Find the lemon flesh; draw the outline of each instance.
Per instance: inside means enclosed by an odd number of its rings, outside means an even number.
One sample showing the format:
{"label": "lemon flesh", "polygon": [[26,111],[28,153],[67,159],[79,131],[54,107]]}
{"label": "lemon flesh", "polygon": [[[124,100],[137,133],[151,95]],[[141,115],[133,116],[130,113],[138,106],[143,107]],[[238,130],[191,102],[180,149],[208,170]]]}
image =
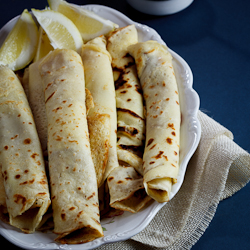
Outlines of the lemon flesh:
{"label": "lemon flesh", "polygon": [[28,65],[32,60],[34,58],[37,46],[38,38],[38,30],[36,25],[30,13],[25,9],[8,35],[5,40],[1,47],[0,52],[0,64],[7,65],[14,71],[21,69]]}
{"label": "lemon flesh", "polygon": [[49,5],[52,10],[57,11],[63,14],[69,18],[76,26],[80,32],[82,37],[85,42],[90,40],[96,37],[101,35],[105,35],[111,31],[118,27],[118,25],[112,22],[101,17],[93,12],[92,12],[74,4],[71,4],[63,0],[48,0]]}
{"label": "lemon flesh", "polygon": [[38,45],[35,57],[33,61],[35,62],[47,55],[48,53],[54,49],[51,44],[49,39],[46,33],[42,28],[40,25],[39,30],[39,38]]}
{"label": "lemon flesh", "polygon": [[43,10],[43,11],[32,9],[32,12],[40,25],[46,33],[54,49],[58,48],[60,49],[64,48],[67,49],[71,49],[76,51],[80,53],[83,42],[81,35],[79,31],[72,21],[62,14],[58,12],[51,10]]}

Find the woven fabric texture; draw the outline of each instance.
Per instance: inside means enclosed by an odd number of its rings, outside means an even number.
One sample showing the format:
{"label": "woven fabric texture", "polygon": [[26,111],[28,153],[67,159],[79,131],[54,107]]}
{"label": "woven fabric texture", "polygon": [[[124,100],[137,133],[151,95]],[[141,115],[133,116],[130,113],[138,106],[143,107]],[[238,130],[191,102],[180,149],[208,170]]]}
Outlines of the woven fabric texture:
{"label": "woven fabric texture", "polygon": [[204,232],[213,218],[220,201],[232,195],[246,185],[250,179],[250,155],[235,143],[233,141],[233,136],[231,132],[208,116],[200,111],[198,115],[201,125],[202,130],[200,143],[188,166],[183,184],[176,196],[161,209],[145,229],[127,241],[104,245],[98,248],[101,250],[110,250],[114,249],[118,250],[141,249],[149,250],[158,249],[176,250],[183,249],[191,249],[193,245],[197,242]]}

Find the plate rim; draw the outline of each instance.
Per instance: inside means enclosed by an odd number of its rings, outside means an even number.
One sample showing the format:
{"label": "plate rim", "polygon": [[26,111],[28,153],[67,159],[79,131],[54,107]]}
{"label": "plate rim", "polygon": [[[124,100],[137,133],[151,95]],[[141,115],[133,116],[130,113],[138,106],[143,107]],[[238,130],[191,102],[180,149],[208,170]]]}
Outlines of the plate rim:
{"label": "plate rim", "polygon": [[[75,245],[67,245],[56,243],[45,243],[31,244],[29,243],[25,244],[20,242],[19,238],[14,237],[3,224],[0,220],[0,234],[6,239],[15,245],[22,248],[31,249],[93,249],[98,247],[104,244],[127,240],[141,231],[146,227],[158,212],[166,203],[157,203],[155,202],[150,205],[151,206],[150,211],[145,220],[138,225],[134,227],[126,232],[109,235],[103,237],[87,243]],[[192,119],[192,124],[193,128],[192,133],[194,138],[191,147],[188,152],[185,156],[182,161],[182,165],[185,165],[185,169],[181,176],[177,176],[181,178],[180,184],[177,188],[176,194],[178,192],[183,182],[188,163],[198,146],[200,140],[201,134],[201,128],[200,123],[198,119],[198,112],[200,105],[200,101],[199,97],[197,93],[193,88],[193,75],[191,70],[189,66],[185,60],[179,55],[175,52],[169,48],[169,50],[173,57],[178,62],[184,67],[186,71],[187,85],[186,87],[194,99],[195,103],[195,107],[189,115],[190,119]],[[134,24],[138,27],[147,31],[151,35],[153,39],[165,44],[160,35],[152,28],[148,26],[134,21],[121,12],[117,10],[107,6],[96,4],[87,4],[85,5],[81,5],[81,7],[93,10],[93,9],[97,9],[99,11],[105,11],[110,12],[114,15],[119,17],[124,22],[130,24]],[[6,31],[6,27],[10,26],[16,21],[19,16],[16,16],[7,22],[0,30],[0,34]],[[0,41],[4,42],[4,39],[0,37]]]}

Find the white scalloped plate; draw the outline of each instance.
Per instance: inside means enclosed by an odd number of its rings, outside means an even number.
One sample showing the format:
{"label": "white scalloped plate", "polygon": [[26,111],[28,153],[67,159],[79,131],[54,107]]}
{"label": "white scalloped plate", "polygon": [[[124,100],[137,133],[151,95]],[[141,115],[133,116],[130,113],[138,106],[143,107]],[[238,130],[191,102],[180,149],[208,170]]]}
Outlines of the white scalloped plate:
{"label": "white scalloped plate", "polygon": [[[11,226],[0,221],[0,234],[15,245],[27,249],[70,249],[75,250],[80,249],[82,250],[95,248],[103,244],[127,240],[144,229],[158,212],[166,203],[161,204],[153,202],[136,214],[125,212],[123,215],[108,219],[104,219],[100,222],[105,229],[104,233],[104,237],[100,238],[88,243],[76,245],[63,245],[54,242],[56,235],[52,233],[46,233],[36,232],[33,234],[25,234]],[[182,119],[181,122],[180,160],[180,169],[177,183],[173,185],[172,191],[170,195],[170,199],[174,197],[182,185],[188,162],[195,151],[199,142],[201,133],[200,124],[197,118],[197,114],[199,107],[199,97],[192,87],[193,81],[192,73],[187,63],[176,53],[170,50],[173,57],[173,62],[177,79],[180,97],[180,103]],[[121,27],[131,24],[135,24],[139,35],[139,41],[156,40],[161,43],[165,44],[157,32],[147,26],[134,22],[123,14],[111,8],[99,5],[86,5],[83,7],[95,12],[99,15],[116,23]],[[6,36],[13,26],[17,19],[17,17],[7,23],[0,31],[0,43],[1,45]]]}

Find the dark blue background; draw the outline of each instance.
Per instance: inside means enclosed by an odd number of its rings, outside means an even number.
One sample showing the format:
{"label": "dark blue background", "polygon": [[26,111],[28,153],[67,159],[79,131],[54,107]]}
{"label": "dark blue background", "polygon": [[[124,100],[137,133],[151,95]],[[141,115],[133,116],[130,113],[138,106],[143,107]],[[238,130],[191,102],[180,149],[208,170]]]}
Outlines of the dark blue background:
{"label": "dark blue background", "polygon": [[[201,102],[200,109],[233,132],[236,141],[243,149],[250,151],[250,130],[249,121],[250,105],[249,101],[250,89],[250,2],[243,0],[205,0],[201,1],[196,0],[186,9],[176,14],[162,17],[146,15],[138,12],[130,7],[125,0],[102,0],[90,1],[70,0],[77,4],[103,4],[120,11],[135,21],[145,24],[153,28],[158,32],[169,47],[183,57],[191,67],[194,77],[194,89],[198,92]],[[225,200],[220,203],[214,218],[205,233],[192,249],[197,250],[216,249],[233,249],[242,250],[250,249],[250,186],[249,184],[232,197]],[[0,28],[9,20],[22,12],[24,8],[30,9],[34,8],[43,9],[48,3],[44,0],[35,1],[31,0],[11,0],[5,1],[0,1]],[[2,246],[18,249],[0,236]]]}

